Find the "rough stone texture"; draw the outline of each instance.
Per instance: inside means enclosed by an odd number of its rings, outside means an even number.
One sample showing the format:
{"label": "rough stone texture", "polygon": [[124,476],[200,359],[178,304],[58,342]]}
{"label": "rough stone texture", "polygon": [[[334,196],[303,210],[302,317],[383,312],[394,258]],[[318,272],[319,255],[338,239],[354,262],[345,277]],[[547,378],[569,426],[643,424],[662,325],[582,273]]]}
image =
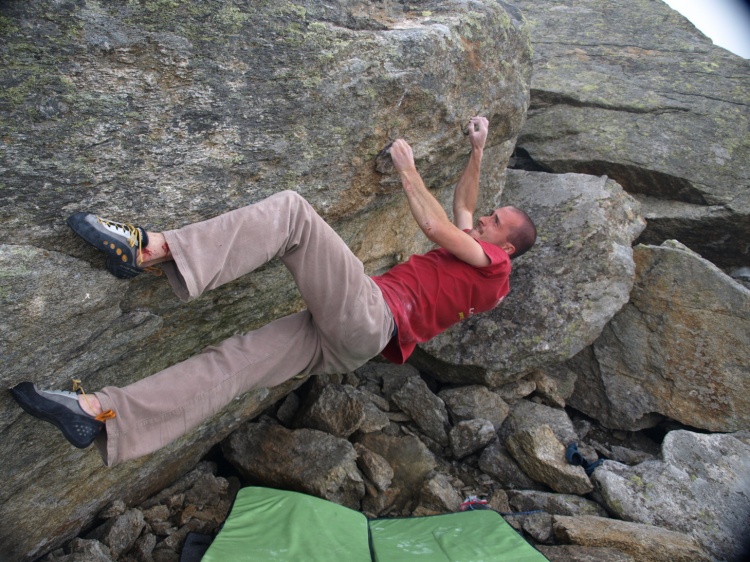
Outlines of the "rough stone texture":
{"label": "rough stone texture", "polygon": [[610,562],[638,562],[637,559],[616,549],[610,548],[590,547],[572,546],[574,545],[551,546],[541,545],[537,547],[539,551],[547,557],[550,562],[599,562],[603,561]]}
{"label": "rough stone texture", "polygon": [[484,472],[492,476],[505,488],[512,489],[535,490],[548,490],[546,486],[529,478],[503,444],[498,440],[488,445],[483,451],[479,460],[479,468]]}
{"label": "rough stone texture", "polygon": [[459,511],[462,501],[461,497],[451,484],[449,478],[444,474],[438,473],[424,483],[420,495],[420,515],[433,515],[443,513],[453,513]]}
{"label": "rough stone texture", "polygon": [[450,429],[449,438],[451,448],[454,458],[459,459],[479,451],[496,438],[496,433],[493,425],[490,421],[483,419],[463,420]]}
{"label": "rough stone texture", "polygon": [[509,412],[509,407],[499,395],[480,385],[472,385],[439,391],[438,395],[444,402],[454,424],[463,421],[479,418],[485,419],[491,422],[495,430],[499,429]]}
{"label": "rough stone texture", "polygon": [[568,464],[565,458],[565,446],[559,441],[550,427],[545,425],[513,433],[506,442],[509,451],[528,476],[534,480],[545,484],[554,490],[561,493],[585,495],[593,490],[593,485],[581,467]]}
{"label": "rough stone texture", "polygon": [[70,554],[57,556],[53,555],[44,558],[43,562],[112,562],[115,560],[105,545],[95,540],[87,540],[78,538],[71,541],[70,547]]}
{"label": "rough stone texture", "polygon": [[510,413],[497,434],[504,442],[515,433],[543,425],[548,425],[553,431],[558,440],[567,446],[569,443],[578,441],[578,437],[573,424],[566,411],[558,408],[554,408],[527,400],[519,400],[511,409]]}
{"label": "rough stone texture", "polygon": [[640,562],[709,562],[709,558],[694,538],[688,535],[647,525],[591,516],[568,517],[564,516],[553,516],[554,535],[560,542],[584,546],[613,548],[631,555]]}
{"label": "rough stone texture", "polygon": [[394,471],[385,459],[380,455],[371,451],[359,443],[355,443],[354,446],[358,455],[357,464],[363,475],[371,481],[380,492],[385,491],[391,484],[394,475]]}
{"label": "rough stone texture", "polygon": [[740,560],[747,543],[747,532],[750,519],[750,446],[729,435],[706,435],[683,431],[673,431],[668,434],[662,444],[662,461],[648,461],[632,467],[608,461],[594,472],[593,479],[608,510],[622,519],[663,527],[692,535],[718,560]]}
{"label": "rough stone texture", "polygon": [[365,492],[362,476],[356,466],[357,453],[348,441],[311,429],[288,430],[278,425],[251,422],[232,434],[222,445],[226,458],[235,465],[244,477],[271,487],[277,486],[314,495],[354,509],[359,509],[359,503]]}
{"label": "rough stone texture", "polygon": [[554,544],[554,538],[552,524],[552,516],[546,513],[535,513],[526,515],[520,517],[521,521],[521,525],[524,532],[533,538],[536,543],[547,544]]}
{"label": "rough stone texture", "polygon": [[522,10],[529,23],[534,49],[531,107],[518,146],[546,171],[608,175],[630,193],[638,194],[648,226],[641,240],[654,245],[674,237],[722,267],[747,266],[750,249],[750,118],[749,61],[717,47],[688,21],[664,3],[648,0],[517,0],[512,3]]}
{"label": "rough stone texture", "polygon": [[121,515],[111,519],[103,525],[93,531],[88,538],[99,541],[108,547],[113,558],[117,558],[121,555],[127,553],[135,543],[144,527],[145,523],[143,513],[137,509],[130,509]]}
{"label": "rough stone texture", "polygon": [[555,175],[509,170],[502,203],[524,209],[533,217],[538,229],[538,244],[527,254],[514,261],[510,295],[493,311],[473,316],[419,347],[411,362],[443,381],[463,384],[477,383],[496,388],[519,378],[534,369],[570,358],[592,342],[601,332],[604,326],[627,301],[633,283],[634,269],[631,245],[644,226],[637,204],[614,182],[606,178],[573,174]]}
{"label": "rough stone texture", "polygon": [[[247,204],[287,187],[299,191],[331,222],[373,273],[427,246],[412,220],[395,176],[382,165],[376,170],[375,158],[391,139],[404,135],[413,144],[420,170],[441,201],[448,199],[470,149],[462,130],[469,117],[479,111],[491,121],[483,188],[489,198],[502,189],[505,168],[528,105],[531,50],[523,19],[514,10],[493,2],[423,1],[414,8],[395,2],[178,2],[37,2],[4,2],[0,7],[0,247],[3,275],[0,284],[0,381],[5,389],[26,378],[49,387],[69,387],[69,378],[83,378],[87,390],[139,380],[235,333],[252,329],[300,307],[294,284],[283,268],[272,265],[188,305],[180,305],[162,280],[144,275],[128,283],[107,277],[102,256],[77,239],[63,223],[67,215],[83,208],[155,229],[175,228]],[[0,515],[15,525],[0,533],[0,552],[18,560],[37,558],[90,524],[95,513],[117,496],[134,501],[173,481],[242,420],[256,415],[267,391],[249,394],[209,422],[161,452],[110,471],[101,471],[93,453],[74,451],[48,427],[23,418],[7,394],[0,397],[1,469]]]}
{"label": "rough stone texture", "polygon": [[429,389],[424,381],[418,376],[413,376],[400,381],[391,381],[399,385],[392,393],[390,398],[399,408],[410,416],[427,436],[443,446],[448,446],[448,433],[450,426],[448,414],[444,402]]}
{"label": "rough stone texture", "polygon": [[365,403],[363,398],[359,396],[357,390],[347,385],[325,385],[319,392],[311,393],[308,397],[297,417],[297,424],[301,427],[305,427],[320,430],[342,438],[347,438],[359,428],[365,418]]}
{"label": "rough stone texture", "polygon": [[508,383],[494,390],[496,393],[507,402],[513,403],[520,399],[528,396],[535,391],[536,384],[532,381],[525,378],[520,380]]}
{"label": "rough stone texture", "polygon": [[579,372],[576,391],[569,401],[572,406],[612,428],[638,429],[652,425],[658,420],[654,413],[666,416],[692,427],[724,432],[750,427],[750,291],[723,273],[715,266],[680,244],[669,242],[659,246],[639,246],[635,249],[636,281],[630,301],[613,319],[593,345],[593,353],[583,353],[568,363]]}
{"label": "rough stone texture", "polygon": [[565,494],[557,494],[528,490],[509,490],[507,494],[509,503],[514,511],[531,511],[540,509],[554,515],[574,516],[579,515],[590,515],[604,517],[608,515],[604,508],[595,502],[575,495]]}
{"label": "rough stone texture", "polygon": [[425,445],[417,438],[413,436],[392,436],[379,433],[364,434],[358,439],[358,443],[383,457],[393,469],[393,477],[392,488],[398,489],[399,495],[395,498],[390,498],[389,503],[394,503],[400,508],[408,502],[416,497],[420,490],[426,477],[437,465],[435,457]]}

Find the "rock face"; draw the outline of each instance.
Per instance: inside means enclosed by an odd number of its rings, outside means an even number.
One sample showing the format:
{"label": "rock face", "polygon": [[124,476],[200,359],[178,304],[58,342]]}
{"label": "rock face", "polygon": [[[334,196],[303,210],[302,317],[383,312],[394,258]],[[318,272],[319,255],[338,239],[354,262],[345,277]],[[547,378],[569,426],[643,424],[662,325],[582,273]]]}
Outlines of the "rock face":
{"label": "rock face", "polygon": [[634,467],[608,462],[595,471],[593,478],[608,510],[621,519],[657,526],[692,535],[718,560],[739,560],[739,554],[746,545],[748,524],[750,516],[750,446],[731,435],[705,435],[684,431],[675,431],[668,434],[662,446],[662,460],[644,462]]}
{"label": "rock face", "polygon": [[279,425],[256,423],[247,425],[237,431],[223,444],[226,458],[240,469],[244,477],[251,481],[261,481],[272,487],[285,487],[327,499],[357,509],[365,491],[363,479],[356,467],[357,454],[352,443],[317,430],[305,429],[290,431]]}
{"label": "rock face", "polygon": [[645,562],[706,562],[710,560],[697,541],[688,535],[651,526],[591,516],[572,517],[557,516],[553,517],[555,537],[562,541],[583,546],[609,548],[613,548],[631,555],[637,560]]}
{"label": "rock face", "polygon": [[605,178],[572,174],[556,175],[509,170],[502,203],[524,209],[534,218],[538,233],[537,245],[527,254],[514,261],[510,293],[500,306],[489,312],[473,316],[424,344],[411,362],[444,381],[467,383],[474,382],[496,387],[519,378],[534,369],[570,358],[592,342],[599,334],[604,326],[627,301],[633,283],[634,269],[631,244],[644,227],[637,203],[614,182]]}
{"label": "rock face", "polygon": [[531,168],[559,173],[574,172],[609,176],[641,201],[648,226],[641,241],[656,245],[667,239],[677,239],[721,267],[747,266],[750,249],[750,118],[749,61],[714,46],[693,25],[662,2],[618,0],[517,0],[513,4],[522,10],[529,23],[534,49],[534,72],[532,82],[532,103],[518,147],[533,160]]}
{"label": "rock face", "polygon": [[[462,130],[470,116],[480,112],[491,120],[491,135],[485,155],[485,192],[501,191],[506,165],[527,109],[531,51],[523,20],[515,10],[490,1],[483,2],[425,1],[415,11],[400,3],[334,2],[149,2],[145,3],[39,2],[5,3],[0,8],[0,252],[3,268],[0,295],[0,380],[5,388],[29,379],[47,388],[69,388],[69,378],[81,378],[88,391],[111,383],[122,386],[169,366],[236,332],[252,329],[301,307],[292,280],[281,267],[271,266],[187,305],[180,305],[162,280],[144,276],[127,283],[107,277],[101,256],[76,239],[63,223],[68,215],[85,208],[117,220],[133,220],[152,230],[176,228],[258,200],[288,187],[302,193],[336,228],[373,273],[427,246],[405,204],[397,179],[376,156],[394,137],[405,136],[413,146],[420,171],[442,200],[447,198],[470,149]],[[35,558],[89,524],[94,514],[114,497],[141,498],[185,472],[215,443],[280,395],[261,391],[244,397],[219,416],[160,453],[111,471],[102,471],[93,452],[75,452],[47,428],[24,418],[7,394],[0,397],[0,419],[3,486],[0,515],[17,523],[0,534],[0,552],[14,559]]]}
{"label": "rock face", "polygon": [[724,432],[736,431],[750,426],[750,364],[747,359],[750,348],[750,290],[733,280],[712,264],[678,243],[671,242],[658,246],[638,246],[635,250],[637,276],[630,302],[617,314],[592,346],[593,353],[583,353],[567,364],[580,374],[569,404],[613,428],[636,429],[653,425],[657,413],[692,427]]}

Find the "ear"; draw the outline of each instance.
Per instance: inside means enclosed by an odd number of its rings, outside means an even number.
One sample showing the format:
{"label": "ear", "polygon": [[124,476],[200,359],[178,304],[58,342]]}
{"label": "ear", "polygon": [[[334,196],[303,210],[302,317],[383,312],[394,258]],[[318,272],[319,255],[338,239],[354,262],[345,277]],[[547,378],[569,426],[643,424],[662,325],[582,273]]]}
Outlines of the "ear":
{"label": "ear", "polygon": [[512,257],[516,250],[515,246],[511,243],[507,241],[505,243],[500,246],[510,257]]}

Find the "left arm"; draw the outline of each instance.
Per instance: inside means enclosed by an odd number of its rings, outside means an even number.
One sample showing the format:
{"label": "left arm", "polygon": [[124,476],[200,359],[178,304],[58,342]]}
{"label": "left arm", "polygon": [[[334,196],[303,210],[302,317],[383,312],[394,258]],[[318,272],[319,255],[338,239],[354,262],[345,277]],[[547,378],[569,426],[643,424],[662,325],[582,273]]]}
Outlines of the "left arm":
{"label": "left arm", "polygon": [[482,267],[490,264],[490,259],[484,252],[481,246],[470,236],[451,222],[442,206],[427,189],[415,166],[412,149],[404,140],[398,139],[391,145],[390,152],[394,166],[399,173],[404,191],[411,211],[420,228],[430,241],[445,249],[459,259],[473,266]]}
{"label": "left arm", "polygon": [[454,223],[459,229],[471,229],[473,225],[473,216],[475,211],[478,196],[480,172],[484,148],[488,132],[489,121],[484,117],[476,116],[469,121],[468,134],[472,149],[468,162],[455,188],[453,205]]}

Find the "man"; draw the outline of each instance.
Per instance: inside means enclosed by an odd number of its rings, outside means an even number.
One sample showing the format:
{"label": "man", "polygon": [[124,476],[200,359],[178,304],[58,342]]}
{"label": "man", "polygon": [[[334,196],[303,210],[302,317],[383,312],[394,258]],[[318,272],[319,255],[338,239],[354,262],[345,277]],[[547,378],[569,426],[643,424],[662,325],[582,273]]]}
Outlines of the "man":
{"label": "man", "polygon": [[152,452],[173,441],[223,408],[235,397],[254,388],[275,386],[297,375],[346,372],[357,368],[380,353],[397,364],[404,363],[419,342],[426,341],[467,316],[494,308],[509,291],[510,260],[532,247],[536,236],[534,225],[525,213],[512,207],[503,207],[473,223],[483,152],[488,130],[488,119],[474,116],[468,125],[472,154],[454,192],[454,223],[427,189],[417,171],[411,147],[399,138],[389,149],[413,215],[425,235],[439,247],[423,255],[416,255],[379,277],[367,277],[363,265],[338,236],[297,193],[289,191],[278,193],[260,202],[178,230],[156,233],[78,212],[67,223],[83,239],[107,253],[107,269],[118,277],[131,277],[159,263],[177,295],[185,302],[250,272],[276,256],[288,267],[308,308],[243,335],[234,336],[200,354],[123,388],[106,387],[93,394],[40,390],[27,381],[10,390],[27,413],[56,425],[73,445],[83,449],[95,441],[108,467]]}

